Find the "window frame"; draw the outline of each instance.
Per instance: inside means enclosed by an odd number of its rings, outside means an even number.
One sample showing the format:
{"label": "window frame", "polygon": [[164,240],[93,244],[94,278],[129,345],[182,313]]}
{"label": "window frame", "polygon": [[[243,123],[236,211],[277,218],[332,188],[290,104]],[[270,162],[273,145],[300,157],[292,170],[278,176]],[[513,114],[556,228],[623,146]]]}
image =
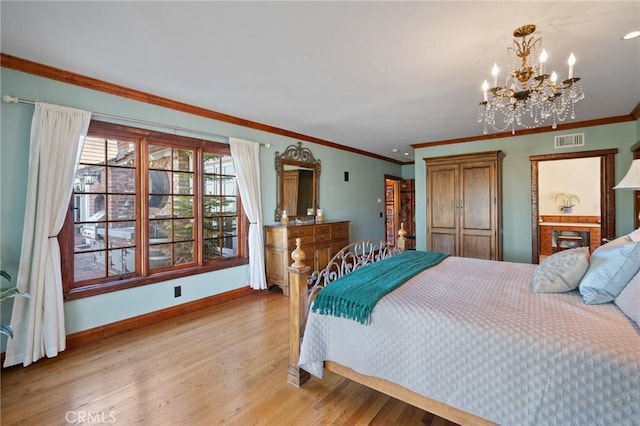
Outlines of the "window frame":
{"label": "window frame", "polygon": [[[135,197],[136,201],[135,218],[138,230],[135,237],[135,244],[139,253],[136,257],[136,272],[127,277],[114,276],[87,280],[81,287],[75,284],[74,199],[76,192],[72,193],[65,222],[58,236],[61,253],[61,264],[64,300],[72,300],[179,278],[248,264],[248,233],[249,223],[242,207],[242,201],[238,189],[236,189],[237,210],[237,227],[238,251],[236,256],[203,260],[203,190],[204,174],[202,161],[204,153],[208,153],[231,156],[229,145],[201,139],[149,130],[100,121],[92,120],[89,127],[88,136],[110,139],[119,138],[135,141],[136,155]],[[176,265],[150,272],[148,259],[149,255],[148,232],[149,234],[148,199],[149,193],[147,147],[151,144],[157,144],[194,150],[194,186],[193,191],[194,203],[194,264]]]}

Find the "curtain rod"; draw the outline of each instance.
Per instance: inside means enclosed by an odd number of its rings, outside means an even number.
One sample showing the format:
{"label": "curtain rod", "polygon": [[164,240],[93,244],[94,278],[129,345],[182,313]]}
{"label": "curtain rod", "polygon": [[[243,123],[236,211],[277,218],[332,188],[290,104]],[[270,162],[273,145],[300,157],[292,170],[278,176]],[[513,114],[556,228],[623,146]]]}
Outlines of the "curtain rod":
{"label": "curtain rod", "polygon": [[[170,129],[175,131],[179,131],[202,135],[219,139],[224,139],[224,142],[228,142],[228,136],[219,135],[213,133],[190,129],[177,126],[172,126],[161,123],[154,122],[110,114],[95,112],[91,112],[92,115],[105,118],[116,119],[134,123],[149,125]],[[5,94],[2,98],[3,101],[7,103],[20,103],[32,105],[35,105],[36,101],[21,99]],[[263,147],[270,148],[271,144],[259,143]]]}

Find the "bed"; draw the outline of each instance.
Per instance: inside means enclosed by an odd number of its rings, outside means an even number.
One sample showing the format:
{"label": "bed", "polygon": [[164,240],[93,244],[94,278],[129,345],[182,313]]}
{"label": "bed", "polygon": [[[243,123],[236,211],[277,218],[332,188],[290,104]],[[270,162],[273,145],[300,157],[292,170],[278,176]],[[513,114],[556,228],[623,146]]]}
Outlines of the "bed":
{"label": "bed", "polygon": [[381,242],[361,241],[344,248],[334,257],[325,270],[313,272],[304,263],[304,253],[297,249],[291,255],[295,261],[290,268],[290,346],[289,383],[300,386],[313,375],[321,379],[326,369],[459,424],[546,425],[640,425],[640,327],[614,303],[585,304],[581,289],[559,293],[533,293],[531,285],[538,265],[493,261],[450,256],[416,275],[378,301],[365,324],[348,318],[313,312],[310,308],[319,291],[345,275],[403,253]]}

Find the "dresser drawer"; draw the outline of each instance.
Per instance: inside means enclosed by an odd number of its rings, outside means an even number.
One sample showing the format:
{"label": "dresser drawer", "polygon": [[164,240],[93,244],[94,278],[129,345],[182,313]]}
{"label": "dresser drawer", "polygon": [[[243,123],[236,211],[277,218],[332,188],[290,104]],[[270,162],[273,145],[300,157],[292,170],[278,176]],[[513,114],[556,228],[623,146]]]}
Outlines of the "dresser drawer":
{"label": "dresser drawer", "polygon": [[348,241],[349,231],[349,224],[347,223],[340,223],[338,224],[332,224],[331,227],[331,239],[334,239],[333,240],[346,238]]}
{"label": "dresser drawer", "polygon": [[314,231],[313,227],[307,226],[298,226],[294,227],[288,227],[288,237],[291,241],[292,238],[295,241],[296,238],[302,238],[304,242],[312,242],[314,235]]}
{"label": "dresser drawer", "polygon": [[318,242],[329,241],[331,238],[331,229],[330,225],[317,225],[315,228],[315,241]]}

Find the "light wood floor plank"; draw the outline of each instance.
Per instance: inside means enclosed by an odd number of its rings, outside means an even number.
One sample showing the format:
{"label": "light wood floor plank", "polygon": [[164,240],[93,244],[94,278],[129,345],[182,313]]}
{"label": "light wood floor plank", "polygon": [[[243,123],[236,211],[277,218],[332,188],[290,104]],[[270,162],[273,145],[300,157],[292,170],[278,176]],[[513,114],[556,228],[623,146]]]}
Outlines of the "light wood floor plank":
{"label": "light wood floor plank", "polygon": [[288,300],[278,291],[258,293],[185,315],[177,320],[171,320],[66,351],[56,358],[42,360],[27,368],[17,367],[1,370],[1,425],[38,425],[95,424],[99,421],[119,425],[208,425],[217,424],[240,425],[406,425],[453,426],[449,422],[331,373],[321,381],[314,378],[300,389],[286,383],[288,359]]}

